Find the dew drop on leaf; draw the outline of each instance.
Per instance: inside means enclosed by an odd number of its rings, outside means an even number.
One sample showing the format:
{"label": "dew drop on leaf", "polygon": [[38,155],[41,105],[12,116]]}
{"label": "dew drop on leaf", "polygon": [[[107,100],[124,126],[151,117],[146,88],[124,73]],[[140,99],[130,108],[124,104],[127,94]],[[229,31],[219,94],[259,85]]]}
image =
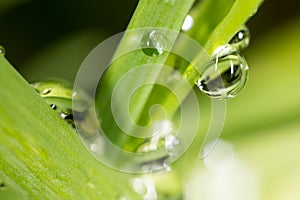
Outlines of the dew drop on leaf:
{"label": "dew drop on leaf", "polygon": [[0,54],[1,54],[5,55],[5,51],[4,47],[0,45]]}
{"label": "dew drop on leaf", "polygon": [[51,88],[48,88],[44,89],[41,93],[42,95],[46,95],[50,93],[51,93]]}
{"label": "dew drop on leaf", "polygon": [[[67,121],[74,128],[74,123],[73,112],[82,113],[83,120],[87,114],[88,104],[89,100],[87,96],[81,93],[74,96],[73,90],[70,84],[59,79],[54,81],[34,82],[36,83],[31,84],[34,88],[48,105],[60,115],[60,117]],[[79,106],[75,109],[72,105],[72,101],[77,101]]]}
{"label": "dew drop on leaf", "polygon": [[248,76],[248,66],[245,58],[238,53],[234,51],[230,51],[226,54],[223,50],[216,55],[216,56],[205,68],[201,75],[196,84],[202,92],[208,95],[213,98],[227,99],[235,97],[244,87],[246,83]]}
{"label": "dew drop on leaf", "polygon": [[50,104],[50,107],[54,110],[58,109],[56,108],[58,107],[54,104]]}
{"label": "dew drop on leaf", "polygon": [[0,190],[6,190],[7,188],[6,184],[4,182],[0,182]]}
{"label": "dew drop on leaf", "polygon": [[156,30],[152,30],[152,31],[146,33],[142,38],[140,44],[142,50],[144,54],[145,54],[152,57],[155,56],[161,55],[163,53],[166,39],[161,33]]}
{"label": "dew drop on leaf", "polygon": [[234,37],[230,40],[229,44],[235,49],[239,51],[241,51],[248,47],[250,42],[250,33],[249,29],[245,26],[243,26],[242,29],[237,32]]}

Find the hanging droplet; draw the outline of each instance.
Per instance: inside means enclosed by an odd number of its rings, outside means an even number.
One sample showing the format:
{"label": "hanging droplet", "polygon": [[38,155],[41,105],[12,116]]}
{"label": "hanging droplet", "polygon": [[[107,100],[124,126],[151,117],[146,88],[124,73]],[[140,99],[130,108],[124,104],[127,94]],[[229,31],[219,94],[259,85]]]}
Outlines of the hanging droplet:
{"label": "hanging droplet", "polygon": [[250,33],[249,29],[245,26],[243,26],[241,30],[236,33],[234,37],[230,40],[229,44],[235,49],[239,51],[241,51],[248,47],[250,42]]}
{"label": "hanging droplet", "polygon": [[187,15],[185,19],[181,29],[184,31],[188,31],[192,28],[194,24],[194,20],[192,16],[191,15]]}
{"label": "hanging droplet", "polygon": [[213,61],[209,63],[205,69],[200,76],[196,84],[202,92],[210,96],[210,97],[223,99],[232,98],[236,96],[244,87],[246,83],[248,76],[248,66],[246,61],[244,57],[239,54],[235,52],[227,52],[230,54],[224,54],[224,51],[220,51],[222,56],[217,55]]}
{"label": "hanging droplet", "polygon": [[166,39],[161,33],[156,30],[152,30],[151,32],[145,34],[142,39],[140,45],[144,54],[145,54],[152,57],[155,56],[161,55],[163,53]]}
{"label": "hanging droplet", "polygon": [[0,54],[1,54],[5,55],[5,51],[4,47],[0,45]]}

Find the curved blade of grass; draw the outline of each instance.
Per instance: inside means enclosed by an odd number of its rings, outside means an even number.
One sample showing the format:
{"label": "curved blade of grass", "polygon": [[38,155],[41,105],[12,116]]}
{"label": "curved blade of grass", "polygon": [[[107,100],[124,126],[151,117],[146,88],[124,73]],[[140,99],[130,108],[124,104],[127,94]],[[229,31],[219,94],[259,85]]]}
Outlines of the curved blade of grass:
{"label": "curved blade of grass", "polygon": [[16,185],[27,194],[30,199],[114,199],[118,192],[127,196],[131,199],[136,198],[135,193],[130,189],[125,176],[103,166],[88,153],[77,136],[76,132],[49,107],[30,86],[10,65],[1,54],[0,57],[0,111],[1,115],[0,126],[0,176],[9,185]]}
{"label": "curved blade of grass", "polygon": [[[140,50],[131,53],[118,59],[117,62],[113,63],[102,81],[103,85],[102,89],[97,95],[97,104],[96,106],[98,110],[103,116],[101,122],[102,127],[105,133],[107,134],[111,141],[121,147],[126,148],[124,145],[125,141],[136,138],[127,136],[123,131],[119,129],[112,115],[110,103],[113,89],[118,80],[131,69],[144,64],[149,63],[162,64],[166,61],[168,54],[164,53],[161,55],[152,57],[145,54]],[[149,27],[156,27],[162,29],[180,30],[182,23],[195,0],[141,0],[128,27],[128,30]],[[139,93],[132,104],[135,106],[130,109],[131,117],[133,121],[137,122],[151,93],[153,86],[139,88]],[[151,74],[147,73],[143,74],[136,74],[139,79],[151,80],[155,81],[159,75],[160,70],[158,69],[151,72]],[[126,49],[127,41],[132,40],[132,34],[125,34],[118,48],[119,49]],[[175,43],[176,37],[169,37],[167,36],[170,47]],[[125,84],[124,88],[131,86],[136,84],[135,80],[132,81]],[[132,147],[127,147],[131,150],[132,150]],[[137,138],[136,142],[140,142]],[[125,94],[128,91],[124,91]],[[123,94],[117,94],[121,96]]]}

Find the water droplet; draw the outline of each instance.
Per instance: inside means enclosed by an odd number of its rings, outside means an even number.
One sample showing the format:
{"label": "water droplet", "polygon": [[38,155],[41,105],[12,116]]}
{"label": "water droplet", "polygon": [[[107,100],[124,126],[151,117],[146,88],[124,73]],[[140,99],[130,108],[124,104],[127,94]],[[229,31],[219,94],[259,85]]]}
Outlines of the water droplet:
{"label": "water droplet", "polygon": [[171,166],[170,168],[169,164],[165,163],[163,163],[163,166],[166,172],[170,172],[171,170]]}
{"label": "water droplet", "polygon": [[[31,84],[32,86],[40,95],[53,110],[54,110],[74,128],[75,128],[75,124],[73,115],[73,111],[79,113],[82,117],[81,121],[86,118],[88,114],[89,102],[89,98],[85,93],[81,92],[73,92],[71,84],[63,80],[59,79],[55,79],[50,81],[38,82]],[[78,102],[76,108],[75,110],[71,103],[75,101]]]}
{"label": "water droplet", "polygon": [[46,95],[50,93],[51,92],[51,88],[48,88],[44,89],[41,93],[42,95]]}
{"label": "water droplet", "polygon": [[250,33],[249,29],[245,26],[243,26],[241,30],[236,33],[234,37],[230,40],[229,44],[235,49],[239,51],[241,51],[248,47],[250,42]]}
{"label": "water droplet", "polygon": [[60,116],[64,119],[74,120],[73,119],[73,114],[72,116],[71,112],[63,112],[59,114],[61,115]]}
{"label": "water droplet", "polygon": [[142,178],[134,178],[132,181],[132,186],[135,192],[141,195],[145,195],[147,193],[147,189]]}
{"label": "water droplet", "polygon": [[248,76],[248,66],[246,61],[244,57],[234,51],[229,51],[226,55],[224,51],[224,47],[223,50],[218,51],[218,53],[211,63],[210,62],[201,74],[196,84],[202,92],[214,98],[219,98],[223,99],[232,98],[236,96],[244,87],[246,83]]}
{"label": "water droplet", "polygon": [[166,38],[160,33],[156,30],[152,30],[152,31],[145,34],[142,39],[140,44],[143,52],[147,55],[150,56],[157,56],[162,54],[164,50],[165,42]]}
{"label": "water droplet", "polygon": [[162,120],[154,123],[152,132],[153,134],[152,138],[148,140],[137,148],[137,152],[140,153],[148,153],[152,151],[155,151],[159,149],[165,145],[166,139],[168,137],[172,137],[170,136],[174,129],[174,125],[168,120]]}
{"label": "water droplet", "polygon": [[167,151],[170,151],[174,149],[174,147],[180,144],[179,140],[178,140],[172,135],[167,135],[165,138],[165,147]]}
{"label": "water droplet", "polygon": [[50,104],[50,107],[54,110],[58,109],[56,108],[58,107],[54,104]]}
{"label": "water droplet", "polygon": [[135,192],[142,196],[142,199],[145,200],[153,200],[157,199],[157,192],[156,190],[154,181],[151,176],[145,175],[147,176],[143,176],[136,178],[131,179],[131,184]]}
{"label": "water droplet", "polygon": [[4,182],[0,182],[0,189],[2,190],[6,190],[7,188],[6,184]]}
{"label": "water droplet", "polygon": [[187,15],[185,19],[181,29],[184,31],[187,31],[191,29],[194,23],[194,20],[191,15]]}
{"label": "water droplet", "polygon": [[0,45],[0,54],[1,54],[5,55],[5,51],[4,47]]}

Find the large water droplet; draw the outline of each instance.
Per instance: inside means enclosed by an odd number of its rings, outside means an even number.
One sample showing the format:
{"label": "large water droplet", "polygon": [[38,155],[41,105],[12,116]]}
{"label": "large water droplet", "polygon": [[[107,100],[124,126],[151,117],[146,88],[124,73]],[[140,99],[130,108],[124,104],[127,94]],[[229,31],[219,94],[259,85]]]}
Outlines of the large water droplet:
{"label": "large water droplet", "polygon": [[191,29],[194,23],[194,20],[191,15],[187,15],[185,19],[181,29],[184,31],[187,31]]}
{"label": "large water droplet", "polygon": [[140,45],[144,53],[149,56],[157,56],[162,54],[164,50],[165,42],[166,38],[159,32],[156,30],[152,30],[152,31],[145,34],[142,39]]}
{"label": "large water droplet", "polygon": [[0,54],[1,54],[5,55],[5,51],[4,47],[0,45]]}
{"label": "large water droplet", "polygon": [[239,51],[241,51],[248,47],[250,42],[250,33],[249,29],[245,26],[243,26],[241,30],[236,33],[234,37],[230,40],[229,44],[235,49]]}
{"label": "large water droplet", "polygon": [[200,77],[196,83],[200,90],[211,97],[224,99],[231,98],[235,97],[244,87],[246,83],[248,76],[248,66],[246,61],[244,57],[234,51],[228,52],[228,54],[225,54],[224,51],[220,51],[212,62],[210,62],[201,74]]}

